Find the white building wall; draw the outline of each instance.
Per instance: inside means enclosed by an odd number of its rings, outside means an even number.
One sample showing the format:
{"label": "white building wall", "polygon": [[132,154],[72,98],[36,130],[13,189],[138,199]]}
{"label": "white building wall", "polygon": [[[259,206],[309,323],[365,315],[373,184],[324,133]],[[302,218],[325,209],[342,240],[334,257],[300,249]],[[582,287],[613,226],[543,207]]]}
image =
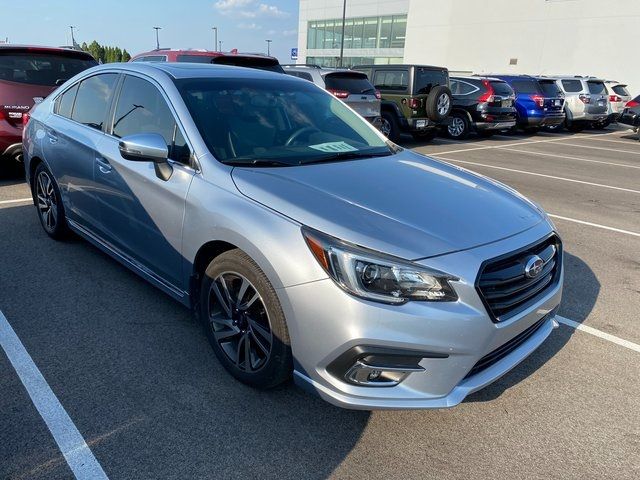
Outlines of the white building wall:
{"label": "white building wall", "polygon": [[[404,53],[404,62],[443,65],[454,71],[473,71],[477,73],[511,73],[591,75],[627,82],[633,95],[640,93],[640,71],[636,59],[640,43],[640,0],[347,0],[347,17],[386,15],[408,12],[407,37]],[[299,53],[301,61],[306,57],[306,33],[308,20],[340,18],[342,14],[342,0],[300,0]],[[509,65],[511,58],[517,58],[517,65]]]}
{"label": "white building wall", "polygon": [[[405,57],[407,63],[426,63],[446,66],[451,70],[469,70],[479,73],[512,73],[591,75],[628,82],[633,92],[640,93],[640,69],[634,60],[640,46],[640,0],[412,0],[409,8]],[[509,65],[511,58],[517,58],[517,65]]]}

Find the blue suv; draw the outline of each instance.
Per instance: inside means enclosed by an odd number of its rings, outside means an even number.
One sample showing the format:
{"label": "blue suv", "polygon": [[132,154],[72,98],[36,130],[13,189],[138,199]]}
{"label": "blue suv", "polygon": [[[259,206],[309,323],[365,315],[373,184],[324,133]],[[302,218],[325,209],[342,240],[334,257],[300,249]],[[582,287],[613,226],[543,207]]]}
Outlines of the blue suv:
{"label": "blue suv", "polygon": [[542,84],[544,80],[526,75],[497,75],[493,74],[489,76],[503,80],[509,84],[516,94],[515,106],[516,110],[516,126],[528,130],[536,130],[542,127],[552,127],[562,124],[565,119],[563,94],[557,88],[553,90]]}

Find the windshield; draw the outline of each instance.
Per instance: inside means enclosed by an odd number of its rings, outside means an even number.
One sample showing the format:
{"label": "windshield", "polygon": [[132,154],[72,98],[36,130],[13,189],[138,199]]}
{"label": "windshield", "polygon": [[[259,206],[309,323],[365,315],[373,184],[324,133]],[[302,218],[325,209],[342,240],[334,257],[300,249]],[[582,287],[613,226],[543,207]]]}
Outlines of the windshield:
{"label": "windshield", "polygon": [[336,98],[310,83],[284,76],[280,79],[254,79],[222,78],[180,79],[175,82],[209,150],[222,162],[235,165],[287,166],[326,161],[342,160],[392,154],[392,150],[385,140],[364,120]]}
{"label": "windshield", "polygon": [[0,80],[43,86],[58,86],[78,73],[98,64],[93,58],[79,58],[67,56],[63,54],[33,53],[29,52],[21,53],[0,53]]}
{"label": "windshield", "polygon": [[415,94],[428,94],[434,86],[449,86],[449,78],[447,70],[438,70],[418,67],[415,69],[414,86],[414,90]]}
{"label": "windshield", "polygon": [[506,97],[514,95],[512,88],[505,82],[501,81],[490,81],[491,85],[496,95],[504,96]]}
{"label": "windshield", "polygon": [[560,96],[560,91],[555,81],[551,80],[540,80],[539,83],[546,97],[556,97]]}

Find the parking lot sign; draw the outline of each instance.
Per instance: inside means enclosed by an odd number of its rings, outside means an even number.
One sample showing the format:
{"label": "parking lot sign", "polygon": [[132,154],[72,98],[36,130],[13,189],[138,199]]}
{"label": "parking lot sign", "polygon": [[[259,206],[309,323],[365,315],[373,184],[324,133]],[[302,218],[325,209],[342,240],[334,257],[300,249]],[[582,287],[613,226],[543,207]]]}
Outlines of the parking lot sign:
{"label": "parking lot sign", "polygon": [[292,48],[291,51],[291,60],[297,60],[298,58],[298,48]]}

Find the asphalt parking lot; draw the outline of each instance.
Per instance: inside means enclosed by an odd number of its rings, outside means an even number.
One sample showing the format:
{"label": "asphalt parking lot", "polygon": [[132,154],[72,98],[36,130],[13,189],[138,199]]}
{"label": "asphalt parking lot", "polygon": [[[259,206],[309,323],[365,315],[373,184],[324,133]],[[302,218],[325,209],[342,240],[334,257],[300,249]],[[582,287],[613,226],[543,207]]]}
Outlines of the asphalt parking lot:
{"label": "asphalt parking lot", "polygon": [[[640,142],[631,131],[610,129],[573,134],[503,135],[457,142],[440,138],[426,145],[407,141],[406,147],[495,178],[539,203],[550,213],[564,241],[566,274],[564,299],[560,313],[565,321],[536,353],[499,381],[450,410],[360,412],[337,409],[289,384],[270,392],[257,392],[233,380],[216,360],[200,328],[185,309],[84,241],[53,242],[42,231],[20,174],[5,174],[0,184],[0,310],[59,401],[106,476],[111,479],[150,478],[461,478],[640,478]],[[4,351],[0,355],[0,478],[21,479],[73,478],[72,472],[46,425]]]}

